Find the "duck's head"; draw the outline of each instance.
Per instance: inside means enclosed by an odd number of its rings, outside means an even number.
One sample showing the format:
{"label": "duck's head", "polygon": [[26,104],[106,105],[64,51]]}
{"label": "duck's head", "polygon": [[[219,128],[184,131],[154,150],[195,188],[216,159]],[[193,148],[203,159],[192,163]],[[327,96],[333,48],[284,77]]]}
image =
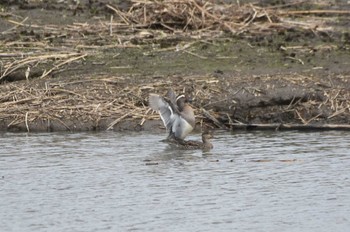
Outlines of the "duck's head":
{"label": "duck's head", "polygon": [[213,134],[212,133],[208,131],[204,131],[202,134],[202,138],[203,142],[205,141],[209,141],[212,137],[213,139]]}
{"label": "duck's head", "polygon": [[188,103],[192,103],[192,99],[187,96],[187,95],[182,94],[180,95],[176,98],[176,103],[180,109],[180,111],[182,110],[184,106]]}

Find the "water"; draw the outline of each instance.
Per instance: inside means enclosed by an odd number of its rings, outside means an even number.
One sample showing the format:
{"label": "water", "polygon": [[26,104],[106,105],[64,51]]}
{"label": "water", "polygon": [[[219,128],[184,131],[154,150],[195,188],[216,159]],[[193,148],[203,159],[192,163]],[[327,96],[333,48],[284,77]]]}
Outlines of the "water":
{"label": "water", "polygon": [[[0,231],[156,231],[285,231],[348,231],[350,227],[350,132],[321,132],[303,133],[293,132],[217,133],[213,142],[215,147],[211,152],[172,150],[165,143],[157,142],[165,135],[141,133],[44,133],[34,134],[4,133],[0,135]],[[194,135],[191,139],[199,139],[199,135]]]}

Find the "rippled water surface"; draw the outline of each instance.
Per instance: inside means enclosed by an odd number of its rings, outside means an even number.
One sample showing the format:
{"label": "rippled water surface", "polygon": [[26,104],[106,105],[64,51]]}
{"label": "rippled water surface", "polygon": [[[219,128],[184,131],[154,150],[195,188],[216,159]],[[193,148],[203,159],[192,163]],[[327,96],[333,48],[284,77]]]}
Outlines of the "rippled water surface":
{"label": "rippled water surface", "polygon": [[[29,134],[7,133],[0,134],[0,231],[183,231],[345,231],[349,231],[350,225],[350,132],[315,132],[309,133],[291,132],[217,133],[213,141],[215,147],[211,152],[173,150],[160,141],[165,135],[141,133],[49,133]],[[193,135],[191,139],[199,139],[199,135]]]}

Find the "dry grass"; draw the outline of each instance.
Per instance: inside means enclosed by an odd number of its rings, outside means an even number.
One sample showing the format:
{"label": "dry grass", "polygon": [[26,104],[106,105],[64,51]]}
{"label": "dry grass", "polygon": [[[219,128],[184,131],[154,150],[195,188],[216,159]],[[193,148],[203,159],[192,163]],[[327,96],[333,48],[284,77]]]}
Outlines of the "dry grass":
{"label": "dry grass", "polygon": [[[41,25],[30,22],[29,17],[19,20],[21,17],[10,14],[2,15],[13,27],[1,32],[0,48],[7,48],[0,50],[1,63],[0,76],[0,81],[17,70],[27,71],[26,76],[30,75],[30,70],[34,67],[44,63],[46,68],[39,76],[43,78],[64,67],[68,64],[79,60],[102,49],[117,47],[134,47],[133,40],[139,44],[174,38],[187,38],[202,39],[220,37],[224,34],[235,35],[261,35],[293,29],[311,31],[315,34],[333,32],[338,28],[327,26],[335,17],[318,17],[319,14],[328,15],[349,15],[350,11],[338,10],[321,10],[293,11],[289,8],[305,4],[305,1],[296,2],[291,4],[269,7],[260,7],[254,4],[244,4],[246,5],[214,3],[214,1],[187,0],[165,1],[141,1],[133,0],[129,10],[123,11],[116,6],[106,4],[106,8],[113,12],[109,20],[98,18],[85,23],[77,22],[67,25],[45,24]],[[18,30],[27,31],[23,36],[18,37]],[[320,6],[314,5],[315,9]]]}
{"label": "dry grass", "polygon": [[[200,77],[196,76],[181,78],[175,80],[163,79],[155,81],[151,78],[141,80],[131,86],[124,78],[116,77],[104,77],[64,82],[57,80],[46,81],[42,80],[35,80],[28,83],[0,85],[0,117],[2,121],[6,121],[9,128],[14,127],[25,128],[29,132],[37,122],[43,123],[47,126],[46,130],[58,130],[58,123],[62,129],[74,131],[79,128],[79,123],[89,125],[86,129],[93,130],[106,130],[111,129],[120,122],[135,122],[141,126],[148,120],[160,119],[157,113],[150,110],[147,104],[148,95],[153,91],[163,95],[170,86],[175,86],[175,92],[185,92],[193,98],[198,124],[208,123],[215,128],[222,128],[229,127],[238,123],[245,123],[235,114],[235,110],[242,111],[246,106],[247,102],[242,99],[243,95],[254,96],[254,100],[272,102],[270,106],[259,107],[251,103],[251,110],[257,110],[262,115],[271,113],[271,108],[275,114],[288,112],[295,117],[291,121],[306,125],[311,125],[315,123],[322,124],[343,118],[350,118],[350,91],[340,85],[335,86],[331,89],[325,89],[323,93],[315,90],[309,90],[310,97],[302,100],[290,99],[290,104],[280,104],[275,102],[273,94],[274,88],[269,87],[269,83],[293,84],[301,78],[304,82],[302,88],[307,89],[314,80],[310,77],[295,75],[290,75],[281,80],[280,76],[270,76],[264,77],[266,85],[254,89],[245,87],[245,84],[238,81],[231,81],[232,89],[227,92],[227,84],[223,81],[213,77]],[[310,95],[316,92],[324,96],[321,98],[315,98]],[[227,110],[211,110],[220,107]],[[338,77],[345,80],[350,76]],[[309,77],[310,81],[305,82]],[[184,90],[183,86],[188,86]]]}
{"label": "dry grass", "polygon": [[75,129],[71,122],[78,118],[81,123],[87,123],[91,125],[90,129],[98,128],[100,120],[105,118],[118,117],[126,112],[134,112],[127,117],[134,118],[142,118],[142,101],[138,107],[135,102],[130,102],[129,93],[135,91],[135,88],[123,87],[121,78],[98,78],[100,79],[81,80],[77,80],[69,82],[51,81],[46,82],[40,81],[32,81],[30,84],[24,83],[14,85],[10,84],[1,87],[0,100],[1,104],[0,113],[0,118],[5,121],[12,120],[8,125],[8,127],[26,124],[29,131],[30,124],[38,120],[45,121],[48,125],[48,130],[53,122],[60,124],[68,130],[73,130]]}

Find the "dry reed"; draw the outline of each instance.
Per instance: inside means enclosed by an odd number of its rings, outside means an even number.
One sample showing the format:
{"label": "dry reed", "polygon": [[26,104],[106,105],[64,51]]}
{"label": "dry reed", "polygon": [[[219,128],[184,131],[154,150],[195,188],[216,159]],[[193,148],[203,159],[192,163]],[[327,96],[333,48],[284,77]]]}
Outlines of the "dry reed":
{"label": "dry reed", "polygon": [[[124,78],[108,76],[83,80],[73,80],[69,82],[63,82],[59,80],[50,80],[45,82],[41,80],[2,85],[0,87],[0,118],[3,122],[7,122],[7,128],[20,127],[30,132],[34,124],[45,122],[48,130],[54,130],[58,127],[50,127],[54,122],[67,130],[76,130],[79,125],[86,123],[88,129],[111,129],[120,122],[135,122],[142,126],[145,121],[159,119],[158,114],[150,110],[147,104],[148,93],[155,92],[164,94],[171,85],[175,86],[175,91],[179,92],[186,91],[193,99],[198,123],[208,123],[213,127],[225,128],[233,126],[240,122],[233,108],[238,108],[240,111],[246,107],[247,102],[240,103],[242,94],[251,95],[256,99],[268,98],[267,102],[274,101],[274,97],[266,93],[274,91],[265,86],[258,89],[248,89],[238,82],[232,83],[232,89],[228,94],[226,83],[214,77],[203,77],[195,76],[177,79],[172,81],[162,79],[155,81],[151,78],[143,79],[131,86]],[[350,118],[350,91],[339,86],[321,93],[324,97],[319,99],[311,97],[298,101],[293,98],[289,104],[271,103],[271,106],[267,105],[263,108],[251,105],[251,110],[255,109],[259,111],[270,112],[270,108],[275,107],[271,112],[280,113],[290,112],[294,117],[293,122],[299,122],[305,125],[312,125],[318,122],[331,122],[340,118]],[[314,81],[313,77],[303,77],[299,75],[289,75],[282,81],[289,84],[310,78],[308,82],[304,82],[304,88]],[[267,82],[281,80],[278,76],[265,77]],[[227,98],[223,97],[222,93],[227,93]],[[345,79],[350,77],[344,75]],[[188,87],[183,89],[183,85]],[[315,108],[320,110],[315,112]]]}

